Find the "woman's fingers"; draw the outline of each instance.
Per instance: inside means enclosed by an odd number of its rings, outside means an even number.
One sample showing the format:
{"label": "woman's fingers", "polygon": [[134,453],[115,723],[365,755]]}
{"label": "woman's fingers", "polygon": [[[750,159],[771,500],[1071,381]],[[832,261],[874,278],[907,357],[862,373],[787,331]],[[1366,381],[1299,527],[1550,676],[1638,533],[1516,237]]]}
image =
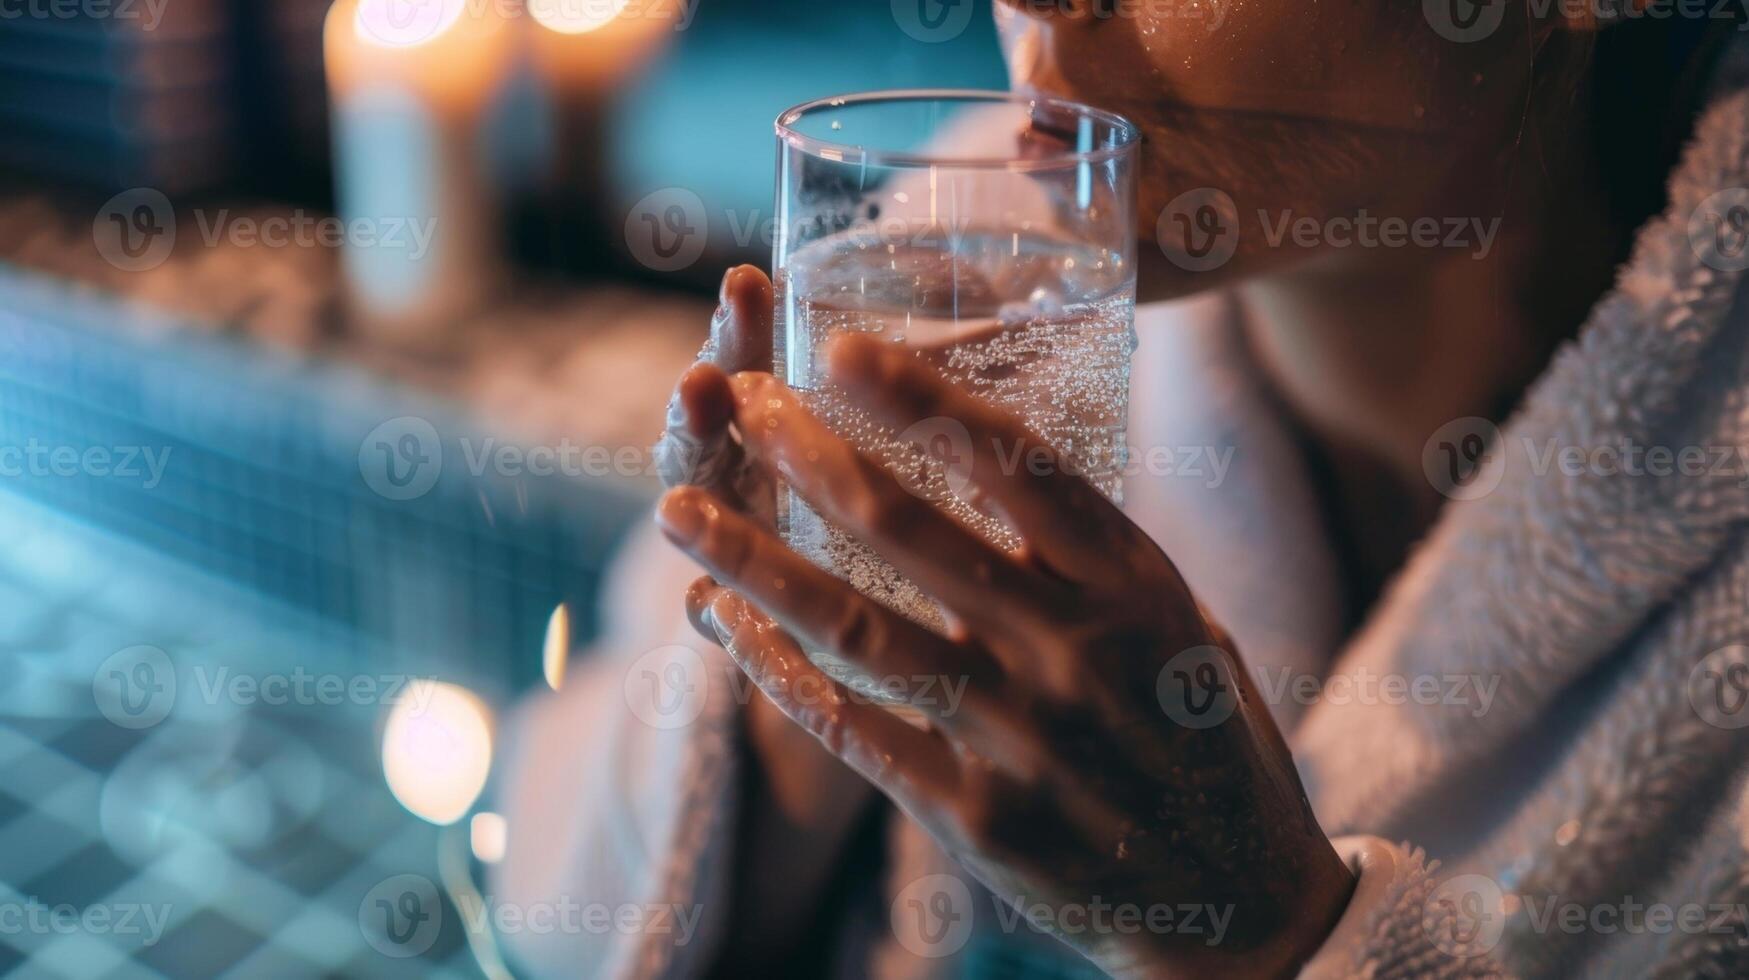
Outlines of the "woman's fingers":
{"label": "woman's fingers", "polygon": [[656,448],[657,470],[666,486],[696,485],[728,490],[741,468],[741,451],[728,432],[734,406],[726,375],[743,370],[765,370],[771,366],[773,295],[770,279],[758,268],[744,265],[729,270],[723,280],[720,304],[712,320],[711,334],[699,361],[683,375],[669,402],[664,433]]}
{"label": "woman's fingers", "polygon": [[725,487],[742,461],[740,447],[731,440],[728,425],[733,400],[725,402],[724,395],[728,390],[727,377],[713,365],[700,362],[683,374],[669,402],[664,433],[655,450],[658,473],[665,486],[695,485]]}
{"label": "woman's fingers", "polygon": [[[658,509],[658,521],[669,538],[708,568],[717,580],[743,593],[809,647],[835,653],[870,689],[909,696],[905,699],[934,722],[955,728],[964,694],[973,688],[985,689],[994,676],[994,665],[978,650],[951,642],[896,614],[796,554],[765,529],[697,488],[678,488],[665,495]],[[705,604],[707,591],[689,594],[689,615],[708,626],[708,617],[691,609]],[[943,692],[960,692],[950,699]]]}
{"label": "woman's fingers", "polygon": [[855,698],[810,662],[792,639],[738,595],[720,588],[709,607],[709,620],[715,626],[718,641],[766,697],[791,720],[817,738],[829,750],[909,812],[934,812],[953,799],[959,767],[942,734],[916,728],[884,709]]}
{"label": "woman's fingers", "polygon": [[764,271],[750,264],[731,268],[725,275],[721,288],[719,310],[712,323],[712,337],[706,349],[707,360],[729,374],[747,370],[770,370],[772,363],[774,308],[774,293],[772,283]]}
{"label": "woman's fingers", "polygon": [[1115,506],[1072,470],[1058,452],[1038,438],[1019,419],[947,382],[904,347],[851,333],[835,339],[828,350],[829,375],[880,422],[900,432],[922,423],[956,423],[969,439],[969,445],[953,447],[960,457],[947,462],[954,474],[969,481],[995,504],[997,511],[1047,565],[1074,578],[1088,570],[1109,567],[1124,543],[1121,532],[1129,526]]}
{"label": "woman's fingers", "polygon": [[737,400],[737,424],[747,447],[830,521],[850,531],[981,635],[1009,635],[1029,627],[1033,613],[1052,606],[1061,598],[1058,584],[1020,564],[896,480],[831,431],[800,403],[795,393],[766,374],[748,372],[731,379]]}

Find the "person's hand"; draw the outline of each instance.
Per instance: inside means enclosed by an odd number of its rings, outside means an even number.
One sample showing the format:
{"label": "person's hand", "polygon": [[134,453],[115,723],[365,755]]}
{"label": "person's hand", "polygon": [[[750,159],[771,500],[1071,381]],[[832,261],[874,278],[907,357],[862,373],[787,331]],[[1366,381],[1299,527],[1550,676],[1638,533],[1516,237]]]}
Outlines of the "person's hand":
{"label": "person's hand", "polygon": [[[740,905],[760,911],[758,916],[738,925],[724,954],[726,962],[757,961],[786,947],[798,929],[805,929],[857,816],[874,797],[866,783],[763,697],[755,696],[748,706],[742,732],[753,757],[741,824],[744,863],[769,872],[738,884]],[[665,430],[655,449],[659,472],[668,486],[694,485],[734,504],[749,520],[769,529],[774,513],[774,488],[766,470],[752,465],[729,431],[735,405],[727,393],[727,371],[771,369],[773,293],[769,278],[757,268],[742,265],[726,272],[710,338],[699,361],[682,376],[669,403]],[[697,631],[714,644],[719,638],[704,617],[705,604],[718,586],[708,578],[695,582],[688,593],[689,618]]]}
{"label": "person's hand", "polygon": [[[1311,813],[1287,749],[1226,635],[1207,621],[1171,562],[1119,509],[1063,467],[1035,465],[1058,457],[1019,422],[942,381],[913,351],[849,334],[828,348],[830,378],[875,419],[897,432],[932,417],[954,419],[972,434],[972,458],[958,460],[985,509],[998,513],[1024,543],[1014,553],[1001,550],[916,495],[827,429],[786,387],[762,372],[702,376],[697,397],[714,405],[733,403],[733,423],[753,461],[785,481],[827,518],[866,542],[946,608],[952,633],[944,638],[890,611],[791,551],[735,497],[692,486],[669,491],[657,511],[664,533],[713,572],[689,602],[750,677],[780,709],[886,794],[996,894],[1028,910],[1043,906],[1057,924],[1090,921],[1100,907],[1133,927],[1058,934],[1108,972],[1119,975],[1176,975],[1215,966],[1224,975],[1287,975],[1315,950],[1339,916],[1353,882]],[[930,725],[923,730],[831,683],[803,653],[803,646],[835,655],[874,687],[903,687]],[[1203,929],[1160,928],[1160,908],[1178,923],[1186,906],[1201,907]],[[964,683],[962,698],[940,698],[943,680]],[[1227,919],[1217,943],[1206,914]]]}

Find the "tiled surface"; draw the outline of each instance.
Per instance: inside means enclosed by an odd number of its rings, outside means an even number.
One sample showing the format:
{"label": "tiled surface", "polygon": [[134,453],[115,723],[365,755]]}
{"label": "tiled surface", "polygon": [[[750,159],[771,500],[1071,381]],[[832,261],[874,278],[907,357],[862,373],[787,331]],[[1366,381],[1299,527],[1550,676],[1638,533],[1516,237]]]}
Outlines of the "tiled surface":
{"label": "tiled surface", "polygon": [[[171,717],[142,731],[115,726],[96,711],[92,683],[110,654],[142,643],[164,649],[178,666],[258,671],[407,672],[466,683],[499,704],[539,671],[539,635],[556,601],[571,603],[578,641],[586,639],[600,567],[625,523],[640,518],[653,480],[644,472],[599,488],[547,481],[466,478],[458,453],[429,498],[388,503],[365,487],[361,443],[378,423],[407,414],[429,418],[450,441],[475,429],[531,446],[646,447],[659,428],[665,393],[703,339],[710,303],[614,288],[529,292],[460,333],[446,357],[402,357],[337,328],[332,255],[316,250],[185,250],[154,271],[131,274],[105,264],[93,249],[88,211],[12,196],[0,204],[0,448],[36,438],[71,447],[143,445],[175,451],[156,488],[82,478],[0,480],[0,977],[477,977],[455,910],[445,903],[436,940],[418,956],[389,957],[366,900],[378,882],[407,873],[437,881],[438,831],[407,816],[385,789],[375,755],[381,706],[247,708],[178,695]],[[35,899],[85,909],[153,909],[168,917],[156,941],[118,929],[9,928],[5,916]]]}
{"label": "tiled surface", "polygon": [[[174,569],[136,561],[107,561],[88,535],[0,492],[0,538],[15,546],[0,550],[0,621],[18,628],[0,638],[0,670],[15,679],[0,696],[0,976],[24,978],[235,978],[478,976],[454,909],[446,905],[437,939],[418,956],[384,956],[369,941],[378,924],[359,911],[374,884],[396,875],[417,873],[435,882],[439,831],[406,815],[386,790],[375,754],[380,707],[368,705],[181,707],[156,726],[129,731],[100,715],[91,693],[91,669],[120,644],[152,643],[197,657],[202,636],[223,635],[235,670],[271,671],[272,659],[250,660],[248,650],[282,651],[319,668],[321,651],[299,651],[293,636],[249,634],[255,627],[226,612],[222,590],[196,586]],[[136,618],[96,613],[81,599],[98,588],[132,594],[131,608],[161,610],[161,616]],[[109,925],[31,920],[32,907],[61,906],[110,917]],[[42,575],[51,566],[68,574]]]}

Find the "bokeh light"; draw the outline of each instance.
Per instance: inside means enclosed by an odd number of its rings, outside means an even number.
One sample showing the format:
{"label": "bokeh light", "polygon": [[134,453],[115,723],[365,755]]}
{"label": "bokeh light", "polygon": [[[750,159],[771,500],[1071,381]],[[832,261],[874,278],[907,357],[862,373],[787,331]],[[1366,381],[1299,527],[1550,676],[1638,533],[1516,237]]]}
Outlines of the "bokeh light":
{"label": "bokeh light", "polygon": [[484,704],[472,693],[456,685],[421,679],[408,684],[405,696],[392,708],[384,732],[382,753],[385,778],[396,799],[413,814],[436,825],[449,825],[467,814],[484,787],[491,767],[492,739],[490,715]]}
{"label": "bokeh light", "polygon": [[597,30],[611,22],[626,9],[630,0],[529,0],[528,9],[533,19],[547,29],[563,34],[582,34]]}

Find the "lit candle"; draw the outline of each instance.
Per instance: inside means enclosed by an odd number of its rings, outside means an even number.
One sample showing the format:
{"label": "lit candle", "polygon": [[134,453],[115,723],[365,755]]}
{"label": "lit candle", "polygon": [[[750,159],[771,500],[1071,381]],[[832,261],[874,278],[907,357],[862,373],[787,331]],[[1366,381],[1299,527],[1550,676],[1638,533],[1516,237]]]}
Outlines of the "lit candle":
{"label": "lit candle", "polygon": [[667,36],[689,24],[688,0],[527,0],[528,15],[539,26],[532,39],[534,56],[543,77],[550,82],[563,101],[579,98],[599,99],[652,57]]}
{"label": "lit candle", "polygon": [[583,273],[599,267],[604,246],[598,230],[614,224],[599,211],[598,200],[608,181],[604,159],[607,103],[632,74],[649,62],[674,32],[687,26],[696,0],[527,0],[531,62],[548,98],[553,143],[547,159],[537,221],[545,236],[544,255],[567,272]]}
{"label": "lit candle", "polygon": [[488,163],[485,129],[516,58],[516,33],[495,5],[459,0],[336,0],[325,24],[325,55],[333,113],[337,206],[348,230],[343,255],[354,319],[363,330],[386,340],[432,345],[442,339],[444,326],[481,310],[503,278],[498,195]]}

